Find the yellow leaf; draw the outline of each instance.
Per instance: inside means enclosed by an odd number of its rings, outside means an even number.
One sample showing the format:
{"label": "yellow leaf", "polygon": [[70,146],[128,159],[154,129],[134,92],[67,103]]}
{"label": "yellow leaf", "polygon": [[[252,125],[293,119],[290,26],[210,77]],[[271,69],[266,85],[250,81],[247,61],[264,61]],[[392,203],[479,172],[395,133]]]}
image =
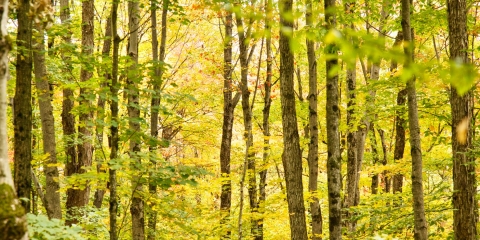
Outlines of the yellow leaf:
{"label": "yellow leaf", "polygon": [[456,131],[456,135],[457,139],[460,144],[465,144],[467,140],[467,136],[468,132],[469,121],[468,117],[465,117],[457,126]]}

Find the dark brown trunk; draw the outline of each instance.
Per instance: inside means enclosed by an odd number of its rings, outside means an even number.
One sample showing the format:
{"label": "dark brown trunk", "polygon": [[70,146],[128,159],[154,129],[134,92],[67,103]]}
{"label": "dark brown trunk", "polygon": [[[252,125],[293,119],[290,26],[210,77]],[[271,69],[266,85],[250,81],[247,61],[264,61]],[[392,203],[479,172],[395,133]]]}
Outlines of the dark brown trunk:
{"label": "dark brown trunk", "polygon": [[[117,187],[116,172],[115,168],[112,168],[112,162],[117,160],[118,155],[119,139],[118,128],[118,124],[111,124],[110,131],[110,153],[109,176],[109,189],[110,193],[109,206],[109,213],[110,227],[109,231],[110,235],[110,240],[114,240],[118,239],[117,229],[116,225],[118,208],[117,193]],[[110,105],[112,123],[119,123],[118,114],[119,109],[118,104],[118,98],[114,98],[113,96],[118,96],[118,70],[119,50],[120,38],[117,31],[117,23],[118,1],[114,0],[112,2],[112,11],[111,20],[113,41],[112,64],[112,81],[110,87],[111,96]]]}
{"label": "dark brown trunk", "polygon": [[48,159],[43,166],[46,179],[46,184],[45,207],[49,218],[61,219],[62,215],[59,189],[60,189],[59,180],[58,182],[59,173],[57,167],[57,160],[53,108],[51,101],[51,93],[49,87],[48,78],[45,63],[45,53],[44,34],[43,23],[38,23],[36,27],[38,34],[35,39],[34,54],[35,78],[41,120],[43,141],[43,146],[44,154],[48,154]]}
{"label": "dark brown trunk", "polygon": [[[408,113],[409,120],[410,140],[412,163],[412,171],[411,175],[412,179],[412,187],[414,218],[414,238],[417,240],[428,238],[427,226],[425,214],[423,190],[422,169],[422,159],[420,135],[420,130],[417,106],[415,80],[414,75],[407,83]],[[401,24],[404,37],[404,48],[406,60],[405,59],[404,68],[408,69],[413,62],[413,53],[414,45],[410,21],[410,0],[402,0],[402,19]]]}
{"label": "dark brown trunk", "polygon": [[[380,136],[382,148],[383,158],[381,161],[382,165],[385,166],[386,166],[388,162],[387,158],[388,160],[387,153],[388,155],[387,149],[387,145],[384,132],[382,129],[379,129],[377,130]],[[384,193],[388,193],[390,192],[391,184],[390,178],[388,177],[389,173],[386,169],[382,173],[382,177],[380,180],[382,181],[383,185],[383,191]]]}
{"label": "dark brown trunk", "polygon": [[[32,158],[31,150],[32,138],[32,116],[31,93],[32,71],[32,21],[30,15],[30,5],[33,3],[29,0],[21,0],[17,2],[17,17],[18,21],[17,34],[17,41],[16,78],[16,82],[13,113],[14,119],[14,181],[18,198],[23,198],[30,199],[30,195],[32,190],[32,183],[30,171]],[[30,200],[21,202],[27,213],[30,212]]]}
{"label": "dark brown trunk", "polygon": [[287,198],[291,233],[291,239],[300,240],[307,240],[307,234],[303,193],[302,174],[302,160],[299,139],[297,120],[296,115],[295,98],[294,81],[293,77],[294,73],[294,56],[289,44],[292,34],[286,33],[285,28],[293,32],[293,19],[287,18],[285,16],[292,13],[293,0],[279,0],[280,20],[280,37],[279,41],[280,61],[280,86],[281,100],[282,122],[284,148],[282,157],[285,174]]}
{"label": "dark brown trunk", "polygon": [[[476,227],[478,219],[477,213],[475,159],[474,155],[469,153],[472,147],[472,142],[474,130],[472,118],[473,116],[473,92],[469,91],[463,95],[458,94],[455,87],[451,86],[450,100],[452,115],[452,145],[453,167],[453,180],[454,184],[453,199],[454,218],[453,227],[455,239],[469,240],[476,239],[477,229]],[[448,9],[449,39],[450,58],[457,63],[469,64],[468,55],[467,14],[467,4],[465,0],[447,0]]]}
{"label": "dark brown trunk", "polygon": [[[308,187],[311,197],[308,201],[310,206],[309,209],[311,217],[312,237],[313,240],[320,240],[322,235],[322,219],[320,206],[317,192],[318,188],[318,125],[317,102],[317,65],[315,53],[315,42],[307,38],[306,44],[307,48],[308,64],[309,93],[308,97],[309,105],[309,133],[310,141],[308,147],[308,158],[307,158],[309,169],[309,182]],[[313,27],[312,13],[313,9],[311,0],[306,1],[307,6],[305,18],[306,18],[306,26]],[[301,97],[302,92],[299,93]]]}

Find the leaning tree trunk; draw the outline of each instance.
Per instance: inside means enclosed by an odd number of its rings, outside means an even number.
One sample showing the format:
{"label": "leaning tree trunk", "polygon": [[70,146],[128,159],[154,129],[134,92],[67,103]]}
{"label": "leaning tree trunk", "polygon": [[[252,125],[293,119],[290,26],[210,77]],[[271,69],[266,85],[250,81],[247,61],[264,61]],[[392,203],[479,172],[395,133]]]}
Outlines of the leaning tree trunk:
{"label": "leaning tree trunk", "polygon": [[4,0],[0,2],[0,8],[4,10],[0,12],[1,19],[0,26],[0,200],[0,209],[2,209],[2,216],[0,220],[0,235],[9,239],[13,239],[28,240],[27,223],[25,211],[16,195],[15,191],[14,182],[11,174],[10,163],[8,154],[9,150],[8,146],[7,111],[8,106],[7,89],[7,82],[9,78],[9,52],[11,45],[8,35],[7,28],[8,13],[9,5],[8,0]]}
{"label": "leaning tree trunk", "polygon": [[[114,240],[118,239],[117,233],[116,220],[118,210],[117,193],[117,188],[116,169],[112,167],[112,162],[117,160],[118,155],[119,141],[118,124],[111,124],[110,131],[111,136],[110,139],[110,153],[109,176],[109,185],[110,197],[109,202],[110,236],[110,240]],[[119,110],[118,103],[119,98],[115,98],[114,96],[118,96],[118,72],[119,50],[120,38],[117,31],[117,24],[118,0],[112,0],[112,10],[111,21],[113,41],[112,64],[112,72],[111,76],[112,80],[110,87],[111,97],[110,103],[111,117],[113,123],[119,123],[118,114]]]}
{"label": "leaning tree trunk", "polygon": [[[425,215],[423,190],[422,171],[422,159],[420,135],[420,130],[417,106],[415,80],[414,76],[408,80],[407,85],[408,111],[410,136],[410,140],[412,163],[412,188],[414,215],[414,238],[419,240],[428,239],[427,226]],[[413,62],[413,44],[412,31],[410,23],[410,0],[402,0],[402,20],[401,22],[404,39],[404,48],[406,60],[405,59],[404,68],[407,69]]]}
{"label": "leaning tree trunk", "polygon": [[60,187],[58,179],[59,175],[57,164],[56,144],[55,135],[55,131],[53,111],[53,107],[51,101],[51,95],[45,63],[44,23],[42,22],[36,24],[37,34],[35,39],[34,52],[35,80],[39,105],[43,139],[43,149],[45,154],[48,154],[48,159],[43,166],[46,179],[45,207],[49,218],[62,219],[62,212],[59,191]]}
{"label": "leaning tree trunk", "polygon": [[294,56],[289,44],[290,40],[293,36],[293,19],[287,18],[285,16],[292,13],[292,0],[279,0],[280,18],[280,37],[279,41],[280,61],[280,84],[281,104],[282,118],[283,140],[284,147],[282,159],[285,172],[286,187],[288,208],[291,233],[291,239],[302,240],[307,240],[307,234],[303,193],[302,174],[302,160],[299,139],[295,102],[295,94],[293,77],[294,73]]}
{"label": "leaning tree trunk", "polygon": [[[17,31],[17,41],[16,82],[14,101],[14,107],[13,111],[14,121],[14,179],[17,195],[20,198],[30,199],[30,194],[32,190],[31,168],[32,154],[31,143],[32,121],[31,89],[32,75],[32,26],[33,22],[30,15],[30,5],[33,3],[29,0],[21,0],[17,2],[17,20],[18,24]],[[25,208],[26,212],[30,212],[30,201],[22,201],[22,206]]]}
{"label": "leaning tree trunk", "polygon": [[[457,91],[454,86],[451,86],[450,98],[452,117],[452,143],[453,165],[453,179],[454,185],[453,198],[454,218],[453,226],[455,239],[466,239],[464,240],[476,239],[477,230],[476,226],[478,219],[477,220],[476,179],[475,156],[469,153],[472,147],[472,136],[474,131],[472,118],[473,116],[473,91],[470,91],[461,96]],[[467,11],[467,4],[465,0],[447,0],[448,9],[449,43],[450,57],[455,63],[468,64],[468,58]]]}
{"label": "leaning tree trunk", "polygon": [[130,32],[128,53],[130,64],[128,71],[127,78],[128,105],[127,109],[129,118],[129,130],[131,134],[129,149],[129,153],[132,160],[132,170],[137,171],[132,178],[132,201],[130,209],[132,220],[132,240],[145,240],[144,203],[141,194],[143,190],[143,185],[141,182],[141,176],[138,176],[140,170],[141,160],[138,155],[140,151],[140,125],[137,119],[140,117],[139,100],[139,95],[138,82],[141,80],[137,77],[138,73],[138,40],[139,18],[139,2],[135,1],[129,1],[128,6],[129,26]]}
{"label": "leaning tree trunk", "polygon": [[[308,200],[310,209],[309,209],[311,217],[312,237],[313,240],[320,240],[322,233],[322,219],[320,206],[317,192],[318,186],[318,129],[317,98],[317,65],[315,53],[315,43],[313,40],[307,39],[306,44],[307,48],[308,64],[309,93],[308,97],[309,105],[309,131],[310,141],[308,147],[308,158],[307,158],[309,169],[309,181],[308,188],[312,198]],[[307,9],[305,17],[307,26],[312,27],[313,23],[312,15],[313,9],[311,0],[307,0]]]}
{"label": "leaning tree trunk", "polygon": [[[326,46],[326,54],[330,54],[330,58],[326,60],[326,70],[327,74],[326,83],[327,94],[326,107],[327,135],[327,145],[328,149],[327,170],[328,191],[329,211],[329,221],[330,239],[341,239],[342,235],[341,228],[342,224],[341,215],[341,191],[342,187],[341,164],[339,124],[339,98],[338,73],[334,72],[338,66],[338,61],[336,47],[334,43],[332,43]],[[324,5],[326,10],[325,19],[328,29],[333,30],[336,24],[336,16],[334,12],[335,4],[335,0],[325,0]]]}

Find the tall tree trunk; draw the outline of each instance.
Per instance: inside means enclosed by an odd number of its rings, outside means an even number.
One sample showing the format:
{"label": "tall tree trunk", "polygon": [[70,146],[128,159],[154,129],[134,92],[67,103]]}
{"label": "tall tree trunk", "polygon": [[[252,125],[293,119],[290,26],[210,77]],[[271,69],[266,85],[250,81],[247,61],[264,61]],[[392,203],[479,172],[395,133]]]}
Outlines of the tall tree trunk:
{"label": "tall tree trunk", "polygon": [[[329,221],[330,239],[334,239],[337,240],[342,238],[341,225],[342,227],[341,212],[341,193],[342,185],[341,166],[339,122],[339,98],[338,75],[336,68],[338,67],[338,61],[336,48],[335,44],[332,43],[326,46],[326,54],[330,54],[330,58],[326,62],[326,69],[327,75],[326,82],[327,94],[326,109],[327,131],[327,143],[328,149],[327,170],[329,213]],[[324,4],[325,10],[325,19],[328,29],[334,30],[336,23],[336,14],[333,12],[335,7],[335,0],[325,0]]]}
{"label": "tall tree trunk", "polygon": [[[386,143],[384,131],[381,129],[379,129],[377,130],[380,136],[382,148],[383,158],[381,161],[382,165],[385,166],[387,165],[388,161],[387,153],[388,155],[387,148],[387,143]],[[390,179],[388,176],[388,174],[389,174],[387,170],[384,170],[382,173],[382,179],[381,179],[383,183],[383,192],[385,193],[389,193],[391,188]]]}
{"label": "tall tree trunk", "polygon": [[[408,79],[407,86],[408,110],[409,121],[410,139],[412,162],[412,188],[414,215],[414,239],[428,239],[427,226],[425,215],[423,190],[422,173],[422,159],[420,135],[420,130],[417,106],[415,81],[415,77]],[[412,31],[410,23],[410,0],[402,0],[402,20],[401,22],[404,39],[404,48],[406,59],[403,67],[406,69],[413,63],[413,53],[414,45],[412,35]]]}
{"label": "tall tree trunk", "polygon": [[292,13],[292,0],[279,0],[280,20],[280,37],[279,41],[280,61],[280,84],[281,104],[282,118],[283,140],[284,146],[282,159],[285,172],[286,187],[290,226],[291,232],[291,239],[302,240],[307,240],[307,235],[305,213],[305,208],[303,199],[302,168],[302,160],[299,139],[295,102],[294,79],[294,56],[289,44],[290,40],[293,36],[293,19],[285,17]]}
{"label": "tall tree trunk", "polygon": [[[376,166],[379,161],[379,157],[378,150],[376,135],[375,133],[376,131],[374,122],[372,121],[369,128],[370,132],[370,142],[373,161],[372,166]],[[371,193],[373,194],[377,194],[378,192],[379,178],[379,174],[375,172],[371,178],[372,179],[371,184]]]}
{"label": "tall tree trunk", "polygon": [[[406,89],[403,89],[398,92],[396,100],[397,105],[398,109],[396,112],[395,121],[395,140],[394,157],[394,161],[403,159],[405,146],[405,129],[406,121],[403,117],[405,112],[405,107],[407,91]],[[404,177],[402,173],[396,173],[393,177],[392,189],[393,193],[402,192],[403,182]],[[403,40],[403,33],[399,32],[395,39],[394,46],[401,44]],[[397,69],[397,62],[393,60],[389,72],[394,73]]]}
{"label": "tall tree trunk", "polygon": [[[7,82],[9,78],[9,51],[11,47],[11,43],[8,36],[7,25],[9,4],[8,0],[0,1],[0,8],[4,10],[0,12],[0,86],[0,200],[1,198],[0,209],[2,209],[2,218],[0,221],[0,235],[7,238],[12,239],[28,240],[27,223],[25,212],[21,205],[20,201],[17,197],[15,192],[14,181],[11,174],[8,152],[9,152],[8,144],[7,113],[8,102],[7,97]],[[27,8],[29,6],[28,1],[26,1]]]}
{"label": "tall tree trunk", "polygon": [[[31,166],[32,154],[31,144],[32,138],[32,115],[31,96],[32,66],[32,22],[30,14],[29,16],[31,0],[21,0],[17,2],[17,17],[18,21],[17,34],[17,43],[16,82],[14,101],[14,108],[13,112],[14,116],[14,180],[18,198],[23,198],[30,199],[30,195],[32,190],[32,183],[30,171]],[[30,212],[30,201],[22,201],[22,206],[25,208],[26,212]]]}
{"label": "tall tree trunk", "polygon": [[[247,38],[249,37],[249,33],[245,31],[246,27],[243,23],[241,12],[235,14],[239,39],[239,43],[240,55],[239,55],[241,70],[241,86],[240,86],[242,98],[241,102],[242,108],[244,127],[244,138],[246,146],[245,151],[245,161],[247,165],[248,187],[250,210],[253,216],[258,211],[256,181],[255,159],[255,154],[252,148],[253,146],[252,119],[252,108],[250,105],[250,92],[248,88],[248,82],[249,60],[250,60],[248,52],[249,50],[247,42]],[[251,221],[251,232],[254,237],[258,234],[257,226],[259,221],[254,218]]]}
{"label": "tall tree trunk", "polygon": [[266,193],[266,186],[268,167],[267,169],[270,153],[269,155],[270,147],[270,127],[269,120],[271,104],[272,72],[272,63],[271,38],[272,12],[273,7],[272,0],[265,0],[266,9],[265,26],[266,52],[267,61],[266,72],[266,77],[264,85],[264,97],[263,120],[262,126],[263,126],[264,145],[263,150],[263,163],[262,169],[259,173],[260,180],[259,185],[259,198],[258,207],[259,205],[260,218],[258,224],[258,234],[255,238],[255,240],[264,240],[264,232],[263,227],[265,207]]}
{"label": "tall tree trunk", "polygon": [[[165,60],[167,29],[167,17],[169,4],[169,0],[164,0],[162,8],[161,31],[160,48],[160,52],[158,52],[158,45],[156,23],[156,2],[152,0],[151,18],[152,26],[152,59],[155,64],[163,64]],[[153,92],[151,103],[151,136],[154,140],[150,146],[149,146],[152,157],[156,156],[158,133],[159,125],[158,127],[159,109],[161,97],[160,96],[160,90],[163,83],[163,79],[164,67],[156,67],[154,71]],[[157,216],[156,212],[150,208],[148,219],[148,239],[155,239]],[[149,184],[149,191],[154,197],[157,189],[155,184]],[[152,161],[152,165],[156,168],[156,160]]]}
{"label": "tall tree trunk", "polygon": [[[75,117],[71,112],[74,105],[73,96],[73,89],[66,87],[63,89],[62,112],[62,126],[64,137],[66,156],[66,164],[65,175],[70,176],[74,174],[78,164],[76,151],[75,148]],[[63,25],[66,25],[65,28],[70,29],[70,15],[69,0],[60,0],[60,17]],[[67,216],[72,216],[74,213],[74,209],[75,205],[73,204],[76,197],[76,191],[73,187],[72,188],[67,189],[67,199],[66,204],[67,212]],[[72,69],[71,57],[63,51],[62,55],[62,59],[65,63],[65,71],[71,71]],[[72,44],[72,40],[71,38],[72,32],[67,29],[67,33],[63,36],[63,41],[67,44]],[[67,217],[65,224],[70,225],[77,222],[74,218]],[[69,76],[68,81],[73,82],[76,80]]]}
{"label": "tall tree trunk", "polygon": [[[104,96],[108,94],[106,92],[110,90],[106,88],[106,83],[111,82],[111,73],[106,66],[109,58],[111,48],[112,40],[111,13],[107,20],[105,30],[105,38],[103,43],[102,52],[102,61],[102,65],[103,65],[99,72],[104,77],[104,81],[101,86],[100,94],[98,94],[97,107],[97,112],[96,123],[100,122],[96,127],[96,136],[97,148],[99,148],[100,153],[96,153],[95,155],[98,173],[106,173],[106,169],[103,168],[104,161],[107,156],[103,156],[104,151],[103,150],[104,123],[105,117],[105,108],[106,100]],[[99,186],[94,195],[94,200],[93,205],[98,208],[101,208],[103,200],[105,193],[103,186]],[[101,180],[99,184],[104,184]]]}
{"label": "tall tree trunk", "polygon": [[[128,4],[129,28],[130,32],[128,54],[130,61],[130,66],[128,70],[127,79],[128,105],[127,109],[129,118],[129,130],[131,134],[129,149],[129,153],[132,160],[132,169],[135,171],[140,171],[141,160],[137,154],[140,152],[140,125],[137,119],[140,117],[139,100],[139,95],[138,82],[141,80],[137,77],[138,73],[138,39],[139,17],[139,2],[135,1],[129,1]],[[132,176],[132,201],[130,209],[132,220],[132,240],[145,240],[144,202],[140,193],[143,191],[143,185],[141,182],[141,176],[134,175],[136,176]]]}
{"label": "tall tree trunk", "polygon": [[110,105],[112,123],[110,127],[110,153],[109,176],[109,189],[110,193],[109,206],[109,213],[110,227],[109,231],[110,235],[110,240],[118,240],[116,222],[116,218],[118,210],[117,191],[116,169],[112,167],[113,162],[117,160],[118,154],[119,141],[118,126],[119,121],[118,116],[119,109],[118,104],[119,98],[114,97],[118,95],[118,72],[119,50],[120,38],[117,29],[117,20],[118,6],[119,2],[116,0],[112,0],[112,6],[111,21],[113,41],[112,64],[112,73],[111,75],[112,79],[110,87],[111,96]]}
{"label": "tall tree trunk", "polygon": [[43,167],[46,178],[46,184],[45,207],[49,218],[62,219],[62,212],[59,191],[60,187],[58,179],[59,175],[57,167],[55,131],[53,111],[53,107],[51,101],[51,96],[45,62],[44,23],[41,22],[36,24],[37,34],[35,39],[34,52],[35,80],[36,84],[42,129],[43,143],[43,150],[45,154],[48,154],[49,159],[45,163]]}
{"label": "tall tree trunk", "polygon": [[[322,231],[322,218],[321,211],[317,195],[318,167],[318,125],[317,102],[317,63],[316,61],[314,41],[307,38],[306,42],[308,59],[308,65],[309,93],[308,97],[309,105],[309,131],[310,141],[308,147],[308,158],[307,158],[309,169],[309,183],[308,188],[312,198],[308,200],[310,204],[310,209],[312,233],[312,239],[317,240],[321,239]],[[312,15],[313,9],[311,0],[307,0],[306,3],[307,7],[305,16],[306,20],[306,25],[309,27],[313,27],[313,22]]]}
{"label": "tall tree trunk", "polygon": [[231,204],[231,182],[230,173],[231,151],[232,132],[233,128],[234,112],[235,107],[238,102],[240,95],[238,94],[232,98],[233,85],[232,78],[233,65],[232,64],[232,30],[233,16],[231,11],[227,9],[225,19],[224,62],[224,88],[223,94],[224,104],[223,108],[224,112],[223,115],[222,136],[220,154],[220,161],[222,180],[221,198],[220,201],[221,218],[220,222],[224,229],[221,236],[222,239],[229,239],[231,234],[231,229],[229,225]]}
{"label": "tall tree trunk", "polygon": [[[477,211],[476,188],[475,159],[474,155],[469,153],[472,147],[473,129],[473,94],[471,90],[463,95],[458,94],[454,86],[451,86],[450,100],[452,115],[452,143],[453,165],[453,178],[454,186],[453,197],[454,219],[454,233],[455,239],[466,239],[464,240],[476,239],[477,230],[476,226],[477,222]],[[449,42],[450,56],[451,60],[457,62],[451,64],[469,64],[468,55],[467,14],[467,6],[465,0],[447,0],[448,9]]]}

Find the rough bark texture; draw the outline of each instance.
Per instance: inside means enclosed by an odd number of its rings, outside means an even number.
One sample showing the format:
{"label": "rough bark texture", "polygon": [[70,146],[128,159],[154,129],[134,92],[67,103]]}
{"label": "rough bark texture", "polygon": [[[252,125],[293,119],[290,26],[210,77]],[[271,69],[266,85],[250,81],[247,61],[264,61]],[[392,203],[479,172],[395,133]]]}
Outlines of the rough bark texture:
{"label": "rough bark texture", "polygon": [[[314,41],[307,39],[306,43],[308,59],[308,71],[309,93],[308,97],[309,105],[309,131],[310,141],[308,147],[308,158],[307,158],[309,169],[309,180],[308,189],[311,195],[311,199],[308,198],[310,215],[311,215],[312,239],[317,240],[321,239],[322,231],[322,219],[320,206],[318,196],[317,198],[318,164],[318,125],[317,102],[317,63],[316,61]],[[313,9],[311,0],[306,1],[307,6],[305,18],[306,18],[306,25],[313,28],[312,15]]]}
{"label": "rough bark texture", "polygon": [[[475,157],[468,153],[472,147],[472,135],[474,131],[472,126],[473,108],[473,93],[470,91],[463,95],[459,95],[454,87],[451,86],[450,98],[452,115],[452,143],[453,165],[453,178],[454,186],[453,197],[454,219],[454,233],[455,239],[466,239],[464,240],[476,239],[477,230],[476,225],[478,220],[476,215],[477,211],[476,189],[475,168]],[[468,64],[468,59],[467,10],[466,0],[447,0],[448,9],[449,43],[450,56],[451,60],[459,63]],[[462,129],[458,125],[465,121],[466,129]]]}
{"label": "rough bark texture", "polygon": [[258,207],[259,205],[260,218],[258,224],[258,233],[256,237],[255,235],[255,240],[264,240],[263,221],[263,214],[265,211],[266,189],[266,185],[268,165],[270,153],[270,140],[269,142],[270,134],[270,127],[269,120],[271,104],[272,72],[272,62],[271,37],[272,13],[273,6],[272,4],[272,0],[265,0],[266,8],[265,28],[266,36],[266,52],[267,60],[266,73],[266,77],[264,85],[264,97],[263,120],[263,134],[264,138],[263,157],[263,163],[262,170],[258,172],[260,177],[259,188],[259,200]]}
{"label": "rough bark texture", "polygon": [[220,222],[223,226],[223,231],[221,237],[223,239],[229,239],[231,234],[231,229],[229,225],[230,218],[231,198],[231,184],[230,173],[231,151],[232,132],[233,128],[234,112],[235,106],[238,101],[238,97],[232,99],[232,92],[233,88],[232,77],[232,29],[233,17],[231,12],[227,10],[225,18],[225,31],[224,54],[224,87],[223,92],[224,104],[223,108],[224,112],[223,114],[222,137],[220,153],[220,162],[222,179],[222,184],[220,204],[220,208],[222,216]]}
{"label": "rough bark texture", "polygon": [[[412,163],[412,188],[414,215],[414,239],[428,239],[427,227],[424,204],[422,173],[422,159],[420,135],[420,130],[417,106],[415,82],[415,77],[413,77],[407,81],[408,114],[409,120],[410,140]],[[406,59],[404,64],[404,68],[408,68],[413,62],[413,42],[410,21],[410,0],[402,0],[402,19],[401,24],[404,37],[404,47]]]}
{"label": "rough bark texture", "polygon": [[48,154],[48,159],[43,166],[46,179],[45,207],[49,218],[62,219],[62,213],[59,190],[60,186],[58,181],[59,173],[56,166],[57,164],[55,132],[53,109],[51,101],[51,95],[45,63],[45,50],[44,35],[43,22],[35,24],[38,34],[35,39],[34,52],[35,80],[40,111],[40,115],[42,128],[43,144],[43,150],[45,154]]}
{"label": "rough bark texture", "polygon": [[296,114],[294,84],[294,56],[289,44],[293,29],[293,20],[284,16],[292,13],[292,0],[279,0],[280,18],[280,38],[279,42],[280,60],[280,85],[282,120],[284,150],[282,159],[285,172],[286,188],[291,234],[291,239],[300,240],[307,240],[307,235],[305,213],[305,208],[303,198],[302,169],[302,162]]}
{"label": "rough bark texture", "polygon": [[[326,60],[326,68],[327,76],[326,81],[327,97],[326,104],[327,136],[328,157],[327,162],[328,199],[329,205],[329,221],[330,239],[334,239],[337,240],[342,238],[342,233],[341,228],[342,224],[341,207],[341,194],[340,194],[342,187],[341,164],[340,144],[339,121],[339,98],[338,73],[332,71],[336,71],[338,63],[336,47],[333,43],[326,46],[326,53],[332,56],[330,59]],[[335,0],[325,0],[324,5],[326,10],[325,19],[328,29],[334,30],[336,23],[336,17],[334,12]]]}
{"label": "rough bark texture", "polygon": [[7,26],[9,4],[8,0],[2,0],[0,3],[0,200],[0,208],[2,212],[0,215],[0,236],[6,240],[28,240],[27,223],[24,209],[16,196],[14,185],[14,181],[11,174],[8,152],[9,150],[8,146],[7,111],[8,104],[7,95],[7,83],[9,76],[9,52],[11,45],[8,37]]}
{"label": "rough bark texture", "polygon": [[[17,31],[17,50],[18,48],[16,63],[16,83],[14,101],[14,108],[13,112],[14,118],[14,180],[18,198],[25,198],[30,199],[30,194],[32,190],[32,183],[30,171],[32,156],[31,152],[32,130],[31,81],[32,83],[32,21],[29,15],[31,0],[21,0],[17,2],[17,18],[18,24]],[[30,201],[23,201],[21,202],[27,213],[30,212]]]}
{"label": "rough bark texture", "polygon": [[[66,155],[66,163],[65,176],[70,176],[75,173],[75,167],[77,163],[77,156],[74,143],[75,141],[74,137],[75,133],[75,117],[71,112],[74,106],[73,95],[73,90],[67,87],[63,89],[62,112],[61,116],[62,118],[62,125]],[[69,0],[60,0],[60,16],[62,24],[66,25],[66,29],[69,29],[70,17]],[[72,187],[67,190],[67,201],[66,205],[67,211],[67,215],[71,215],[74,206],[71,199],[75,199],[75,191]],[[63,51],[62,53],[62,59],[65,63],[64,68],[66,72],[72,72],[71,57]],[[63,37],[63,41],[67,44],[72,44],[71,35],[72,35],[71,31],[67,31],[67,32]],[[66,225],[70,225],[74,223],[76,219],[66,218]],[[67,82],[73,82],[76,80],[69,77]]]}
{"label": "rough bark texture", "polygon": [[[129,134],[130,136],[129,153],[132,160],[132,169],[135,171],[140,171],[141,159],[137,154],[140,152],[140,133],[140,124],[137,120],[140,118],[139,99],[139,94],[138,83],[141,81],[138,77],[138,39],[139,17],[139,3],[136,1],[129,1],[128,4],[129,28],[130,32],[128,54],[131,65],[128,70],[127,79],[128,107],[127,107],[129,119]],[[141,176],[132,176],[132,203],[130,207],[130,211],[132,219],[132,240],[145,240],[144,202],[140,193],[143,191],[143,185],[141,182]]]}
{"label": "rough bark texture", "polygon": [[[109,211],[110,227],[109,231],[110,235],[110,240],[114,240],[118,239],[116,223],[117,219],[116,219],[118,210],[117,191],[117,187],[116,170],[111,167],[113,161],[116,161],[118,154],[119,141],[118,126],[117,124],[111,124],[110,131],[110,153],[109,176],[109,189],[110,193],[109,206]],[[111,118],[113,123],[118,123],[118,114],[119,110],[118,103],[119,98],[115,98],[118,94],[118,72],[119,50],[120,38],[117,31],[117,20],[118,4],[117,0],[112,0],[112,13],[111,17],[112,25],[113,47],[112,58],[112,81],[110,87],[111,97],[112,97],[110,102]]]}
{"label": "rough bark texture", "polygon": [[[106,173],[106,168],[105,170],[103,166],[106,156],[104,155],[103,144],[104,130],[105,112],[105,108],[106,100],[104,95],[108,94],[109,89],[106,88],[106,83],[111,82],[111,72],[109,72],[105,62],[101,62],[104,64],[98,73],[104,76],[104,81],[101,87],[101,94],[98,94],[97,107],[97,111],[96,122],[98,123],[96,127],[96,137],[97,147],[95,156],[95,160],[97,165],[97,173]],[[102,61],[108,61],[110,53],[112,41],[111,14],[107,19],[105,30],[105,38],[103,43],[102,52]],[[101,208],[103,200],[105,194],[105,190],[103,185],[103,181],[99,181],[99,185],[94,195],[94,200],[93,205],[98,208]]]}

